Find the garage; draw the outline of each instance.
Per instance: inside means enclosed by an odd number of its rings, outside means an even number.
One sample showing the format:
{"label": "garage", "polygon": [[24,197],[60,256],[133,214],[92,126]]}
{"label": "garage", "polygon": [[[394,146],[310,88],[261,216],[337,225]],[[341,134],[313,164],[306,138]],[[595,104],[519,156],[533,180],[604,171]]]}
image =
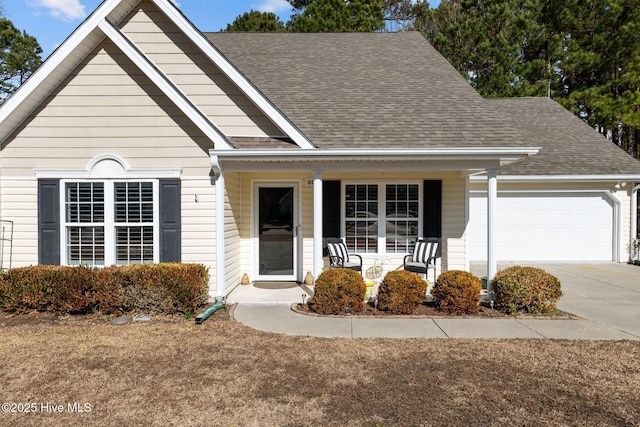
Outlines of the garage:
{"label": "garage", "polygon": [[[603,193],[499,193],[496,208],[496,257],[498,261],[610,261],[614,259],[614,203]],[[468,248],[470,261],[487,261],[487,204],[486,191],[470,193],[470,215],[468,227]]]}

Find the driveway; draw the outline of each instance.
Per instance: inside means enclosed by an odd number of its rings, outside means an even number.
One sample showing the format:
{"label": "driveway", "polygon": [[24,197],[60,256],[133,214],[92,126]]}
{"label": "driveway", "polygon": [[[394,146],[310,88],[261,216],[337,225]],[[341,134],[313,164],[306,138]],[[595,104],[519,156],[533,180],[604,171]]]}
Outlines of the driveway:
{"label": "driveway", "polygon": [[[538,267],[542,268],[560,279],[563,295],[558,304],[558,308],[605,326],[619,330],[640,338],[640,266],[618,263],[528,263],[524,262],[518,264]],[[471,269],[474,274],[481,276],[486,274],[486,270],[482,264],[473,264]],[[513,264],[501,264],[497,267],[501,269]]]}

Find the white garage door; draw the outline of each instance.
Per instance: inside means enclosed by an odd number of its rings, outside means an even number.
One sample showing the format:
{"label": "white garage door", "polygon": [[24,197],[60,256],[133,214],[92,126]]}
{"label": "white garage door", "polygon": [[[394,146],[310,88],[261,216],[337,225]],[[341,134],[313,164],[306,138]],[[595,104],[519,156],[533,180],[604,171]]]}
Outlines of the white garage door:
{"label": "white garage door", "polygon": [[[499,194],[497,201],[496,224],[496,256],[498,261],[611,261],[613,257],[613,204],[607,199],[599,194],[554,195],[544,194],[536,195],[520,193],[516,194]],[[468,230],[469,260],[474,261],[486,261],[487,254],[486,193],[471,194],[470,207],[470,218]]]}

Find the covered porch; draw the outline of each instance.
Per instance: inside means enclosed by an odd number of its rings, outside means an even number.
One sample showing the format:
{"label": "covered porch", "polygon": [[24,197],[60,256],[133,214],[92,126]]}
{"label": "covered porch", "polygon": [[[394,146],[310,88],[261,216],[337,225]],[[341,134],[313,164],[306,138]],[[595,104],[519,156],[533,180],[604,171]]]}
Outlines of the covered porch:
{"label": "covered porch", "polygon": [[489,178],[487,197],[488,214],[487,277],[492,277],[496,271],[492,234],[497,184],[497,171],[501,166],[537,152],[534,148],[479,148],[473,149],[424,149],[328,150],[306,149],[250,150],[211,150],[210,154],[216,189],[216,207],[215,220],[217,235],[225,238],[216,238],[215,296],[226,296],[246,273],[252,282],[286,281],[302,283],[307,271],[315,278],[326,268],[325,246],[327,237],[343,238],[350,251],[363,256],[363,271],[373,265],[380,265],[384,272],[399,269],[412,241],[426,235],[442,238],[443,252],[437,273],[452,269],[469,269],[465,237],[468,220],[469,194],[468,176],[485,171]]}

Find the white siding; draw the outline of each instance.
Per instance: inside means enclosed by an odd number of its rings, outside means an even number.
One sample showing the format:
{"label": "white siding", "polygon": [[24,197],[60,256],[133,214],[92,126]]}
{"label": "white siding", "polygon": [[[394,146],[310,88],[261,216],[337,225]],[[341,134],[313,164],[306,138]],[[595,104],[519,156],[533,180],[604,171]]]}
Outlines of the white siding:
{"label": "white siding", "polygon": [[242,276],[240,226],[242,216],[241,201],[241,186],[242,182],[240,173],[227,173],[225,176],[226,195],[225,200],[225,228],[224,232],[225,246],[225,265],[226,289],[227,293],[240,282]]}
{"label": "white siding", "polygon": [[150,60],[177,85],[204,114],[228,136],[283,136],[282,132],[240,91],[234,85],[192,42],[149,1],[143,1],[132,15],[121,25],[123,31]]}
{"label": "white siding", "polygon": [[214,290],[216,266],[215,261],[215,188],[208,177],[182,179],[181,186],[181,196],[182,204],[181,208],[182,248],[182,261],[186,263],[196,263],[203,264],[209,268],[210,282],[210,293]]}
{"label": "white siding", "polygon": [[[32,180],[0,180],[1,202],[1,210],[0,215],[2,220],[13,221],[13,233],[12,250],[10,242],[5,241],[2,253],[2,268],[30,266],[38,263],[38,240],[37,223],[38,219],[37,208],[37,180]],[[9,227],[4,225],[4,237],[9,238]]]}
{"label": "white siding", "polygon": [[110,43],[104,43],[72,73],[59,89],[50,96],[14,134],[5,144],[0,162],[2,176],[34,176],[34,169],[84,169],[89,161],[97,155],[108,153],[124,158],[132,168],[180,168],[185,175],[206,176],[210,169],[208,150],[213,147],[206,137],[156,88]]}

